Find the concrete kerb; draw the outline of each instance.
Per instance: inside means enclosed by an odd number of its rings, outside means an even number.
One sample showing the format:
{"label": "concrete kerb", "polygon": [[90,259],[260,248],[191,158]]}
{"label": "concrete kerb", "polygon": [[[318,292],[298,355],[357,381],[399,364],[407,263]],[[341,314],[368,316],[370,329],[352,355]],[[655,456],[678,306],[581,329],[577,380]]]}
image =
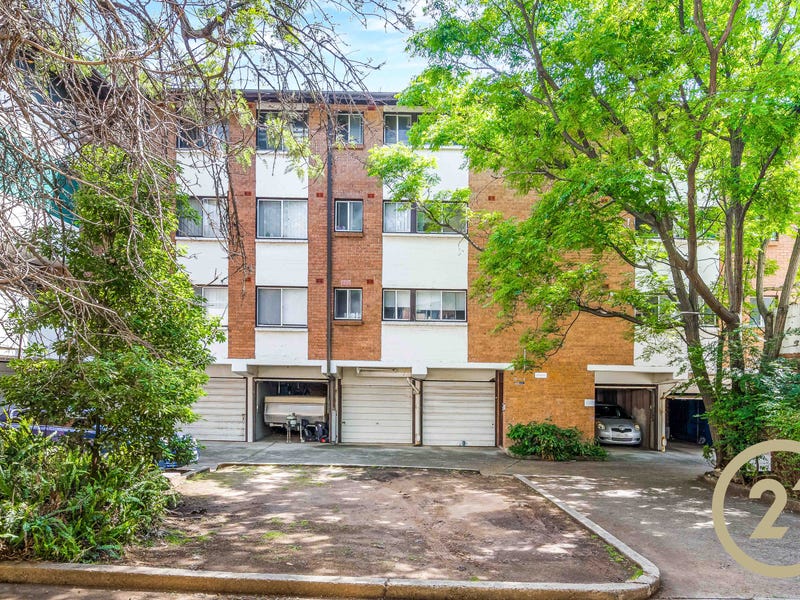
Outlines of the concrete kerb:
{"label": "concrete kerb", "polygon": [[515,477],[552,503],[569,516],[612,546],[630,561],[641,566],[642,574],[634,580],[626,583],[639,586],[638,591],[631,590],[632,595],[625,595],[624,598],[648,598],[659,589],[661,580],[660,571],[655,564],[631,548],[615,536],[592,521],[586,516],[571,508],[565,503],[540,487],[524,476],[515,474]]}
{"label": "concrete kerb", "polygon": [[[417,580],[390,578],[314,576],[276,574],[244,573],[114,565],[89,565],[36,562],[0,562],[0,582],[14,584],[56,585],[92,588],[172,592],[203,592],[207,593],[341,598],[429,600],[636,600],[648,598],[659,589],[661,574],[655,565],[612,535],[523,476],[514,475],[521,481],[642,568],[643,573],[634,580],[621,583],[578,584],[554,582],[480,582],[449,580]],[[479,472],[479,469],[439,467],[382,465],[335,465],[296,463],[221,463],[214,468],[202,468],[185,475],[190,478],[202,472],[235,466],[336,466],[360,468],[374,467]]]}

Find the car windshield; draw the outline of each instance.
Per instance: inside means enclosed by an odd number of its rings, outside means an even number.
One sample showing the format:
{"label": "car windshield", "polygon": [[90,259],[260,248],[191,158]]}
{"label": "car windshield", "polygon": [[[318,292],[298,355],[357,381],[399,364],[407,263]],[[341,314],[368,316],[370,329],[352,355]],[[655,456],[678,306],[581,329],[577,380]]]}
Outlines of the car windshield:
{"label": "car windshield", "polygon": [[620,407],[615,405],[598,405],[596,408],[596,417],[608,418],[630,419],[629,415]]}

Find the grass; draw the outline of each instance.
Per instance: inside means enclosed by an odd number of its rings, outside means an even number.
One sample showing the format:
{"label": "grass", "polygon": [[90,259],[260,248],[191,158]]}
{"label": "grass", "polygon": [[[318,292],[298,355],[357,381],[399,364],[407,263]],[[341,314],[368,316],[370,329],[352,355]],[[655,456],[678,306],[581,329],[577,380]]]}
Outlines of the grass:
{"label": "grass", "polygon": [[261,536],[262,540],[267,541],[272,541],[280,538],[286,534],[280,531],[270,530],[272,531],[268,531]]}
{"label": "grass", "polygon": [[167,543],[178,546],[182,546],[193,542],[202,543],[208,541],[214,534],[213,530],[203,534],[195,535],[191,535],[179,530],[169,530],[164,534],[164,539]]}

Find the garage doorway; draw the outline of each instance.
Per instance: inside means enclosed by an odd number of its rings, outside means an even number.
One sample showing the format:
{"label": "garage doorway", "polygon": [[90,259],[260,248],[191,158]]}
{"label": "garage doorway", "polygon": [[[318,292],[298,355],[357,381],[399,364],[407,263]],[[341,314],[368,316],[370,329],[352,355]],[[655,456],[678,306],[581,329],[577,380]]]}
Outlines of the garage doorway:
{"label": "garage doorway", "polygon": [[277,433],[285,440],[287,419],[293,414],[300,425],[304,419],[311,426],[317,423],[324,423],[327,429],[328,418],[327,401],[328,385],[327,381],[311,380],[293,380],[272,379],[268,380],[255,380],[256,415],[254,440],[258,440]]}
{"label": "garage doorway", "polygon": [[657,391],[656,386],[636,387],[607,387],[596,387],[595,400],[597,404],[614,404],[623,408],[641,428],[642,434],[642,441],[641,448],[652,450],[659,450],[660,446],[658,422]]}

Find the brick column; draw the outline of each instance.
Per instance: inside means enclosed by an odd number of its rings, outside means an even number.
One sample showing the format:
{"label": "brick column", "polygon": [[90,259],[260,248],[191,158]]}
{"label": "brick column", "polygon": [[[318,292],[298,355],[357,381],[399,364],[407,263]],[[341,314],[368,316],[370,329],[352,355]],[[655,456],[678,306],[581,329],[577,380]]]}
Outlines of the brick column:
{"label": "brick column", "polygon": [[[230,228],[229,233],[228,319],[228,357],[233,358],[255,358],[256,291],[255,278],[256,259],[255,252],[256,203],[255,196],[255,136],[252,127],[244,128],[233,118],[229,124],[229,139],[232,146],[248,147],[253,151],[249,162],[244,165],[231,157],[228,162],[229,176],[229,189],[228,204]],[[255,106],[251,103],[250,107],[255,113]]]}

